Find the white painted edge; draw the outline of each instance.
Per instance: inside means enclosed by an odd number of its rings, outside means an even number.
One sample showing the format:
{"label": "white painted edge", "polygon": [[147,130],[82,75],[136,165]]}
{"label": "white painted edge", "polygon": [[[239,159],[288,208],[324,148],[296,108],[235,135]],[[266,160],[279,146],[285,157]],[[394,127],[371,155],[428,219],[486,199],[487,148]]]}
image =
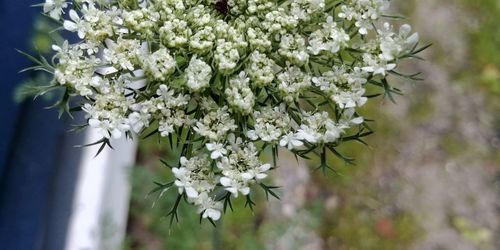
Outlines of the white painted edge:
{"label": "white painted edge", "polygon": [[[114,149],[106,148],[95,158],[99,145],[82,148],[82,154],[76,186],[71,215],[69,221],[68,230],[64,249],[69,250],[120,249],[125,235],[129,204],[130,193],[129,172],[134,163],[137,146],[136,141],[121,139],[110,142]],[[89,128],[85,132],[85,144],[92,143],[101,139],[101,135],[94,129]]]}

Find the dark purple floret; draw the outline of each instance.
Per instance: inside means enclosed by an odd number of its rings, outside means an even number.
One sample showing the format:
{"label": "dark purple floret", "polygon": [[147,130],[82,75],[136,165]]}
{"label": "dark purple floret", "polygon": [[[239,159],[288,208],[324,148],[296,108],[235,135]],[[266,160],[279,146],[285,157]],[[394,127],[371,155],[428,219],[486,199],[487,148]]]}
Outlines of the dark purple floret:
{"label": "dark purple floret", "polygon": [[228,0],[220,0],[215,3],[215,9],[221,13],[222,14],[227,15],[229,11],[229,9]]}

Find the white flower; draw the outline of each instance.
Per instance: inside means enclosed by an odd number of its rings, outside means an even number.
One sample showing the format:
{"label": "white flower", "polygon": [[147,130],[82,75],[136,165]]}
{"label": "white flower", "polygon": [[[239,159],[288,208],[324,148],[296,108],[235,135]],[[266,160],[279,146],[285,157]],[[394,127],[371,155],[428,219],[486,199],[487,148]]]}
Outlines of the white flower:
{"label": "white flower", "polygon": [[271,167],[271,165],[267,163],[257,168],[251,169],[250,169],[245,172],[241,174],[242,178],[246,180],[250,180],[255,178],[255,180],[261,180],[267,177],[267,173],[266,173]]}
{"label": "white flower", "polygon": [[281,55],[290,61],[300,66],[305,64],[309,60],[309,55],[306,50],[306,43],[305,38],[297,34],[291,35],[293,34],[287,34],[281,37],[280,47],[278,51],[280,55]]}
{"label": "white flower", "polygon": [[63,26],[67,31],[77,32],[80,39],[85,39],[93,43],[98,42],[102,42],[106,39],[114,35],[116,30],[115,25],[121,25],[121,20],[118,16],[116,9],[104,10],[95,7],[94,2],[91,2],[83,4],[80,10],[82,15],[82,19],[74,9],[69,10],[69,14],[71,21],[67,20],[63,21]]}
{"label": "white flower", "polygon": [[194,203],[199,206],[198,211],[198,213],[202,213],[202,218],[209,218],[216,221],[216,220],[220,219],[221,215],[221,211],[223,206],[221,202],[217,202],[212,199],[207,193],[201,193],[197,198]]}
{"label": "white flower", "polygon": [[282,97],[285,102],[291,103],[295,101],[303,91],[311,85],[311,75],[307,74],[300,70],[300,68],[293,66],[291,66],[277,76],[278,79],[277,88]]}
{"label": "white flower", "polygon": [[269,40],[269,35],[263,31],[262,30],[261,28],[257,27],[256,28],[250,27],[247,32],[247,34],[249,39],[249,43],[252,48],[265,51],[266,50],[267,50],[271,47],[272,43],[270,39]]}
{"label": "white flower", "polygon": [[195,56],[193,56],[190,61],[188,66],[185,71],[186,76],[187,80],[186,85],[192,92],[197,92],[209,86],[212,72],[212,70],[210,66],[202,60],[199,59]]}
{"label": "white flower", "polygon": [[68,3],[64,0],[46,0],[43,6],[43,12],[45,13],[49,13],[49,15],[51,18],[59,20],[63,11],[63,9],[68,7]]}
{"label": "white flower", "polygon": [[213,174],[210,170],[210,163],[205,155],[201,155],[192,158],[188,160],[184,156],[180,158],[181,167],[177,168],[172,168],[172,172],[176,178],[176,180],[174,183],[178,188],[179,195],[185,192],[188,198],[192,199],[196,199],[201,194],[212,191],[215,187],[216,183],[216,180]]}
{"label": "white flower", "polygon": [[314,144],[320,142],[322,135],[318,131],[306,126],[302,126],[301,128],[297,130],[297,134],[296,135],[297,139],[302,140],[304,140]]}
{"label": "white flower", "polygon": [[332,16],[328,16],[326,21],[323,25],[323,29],[315,31],[310,35],[309,40],[309,44],[308,48],[314,55],[318,55],[322,51],[327,51],[331,53],[337,53],[340,49],[342,47],[346,46],[350,38],[348,34],[334,22]]}
{"label": "white flower", "polygon": [[375,75],[380,75],[385,76],[387,72],[392,70],[396,68],[396,64],[392,63],[386,63],[388,62],[384,59],[380,58],[381,59],[378,59],[369,54],[364,54],[363,56],[363,60],[366,66],[362,67],[362,70],[372,73]]}
{"label": "white flower", "polygon": [[255,99],[254,94],[251,89],[249,85],[249,79],[246,74],[243,70],[237,77],[232,78],[229,82],[228,88],[226,88],[225,93],[227,97],[227,101],[230,105],[232,107],[239,111],[243,114],[249,114],[253,109],[255,103]]}
{"label": "white flower", "polygon": [[217,45],[215,53],[214,58],[218,65],[218,69],[222,72],[228,72],[232,70],[236,67],[239,60],[240,60],[240,56],[239,52],[234,43],[227,41],[223,39],[219,39],[216,43]]}
{"label": "white flower", "polygon": [[152,9],[146,8],[139,8],[141,9],[133,10],[129,11],[125,10],[122,11],[121,16],[126,27],[131,30],[135,32],[139,35],[146,38],[151,37],[155,34],[155,29],[157,29],[158,24],[157,24],[160,17],[160,13]]}
{"label": "white flower", "polygon": [[280,146],[285,147],[285,146],[290,150],[296,149],[300,149],[304,144],[296,135],[292,133],[288,133],[281,138],[280,142]]}
{"label": "white flower", "polygon": [[118,138],[146,131],[156,133],[181,148],[180,166],[173,168],[174,185],[186,202],[196,206],[202,218],[216,220],[221,217],[222,204],[220,200],[229,192],[235,197],[249,194],[268,175],[272,165],[262,161],[262,154],[268,146],[275,150],[279,145],[299,155],[303,149],[317,153],[325,146],[342,143],[342,136],[350,137],[363,130],[364,120],[357,111],[368,101],[367,86],[386,85],[387,78],[404,58],[411,59],[419,38],[406,23],[395,32],[385,16],[390,0],[351,0],[347,1],[301,0],[276,1],[260,0],[203,0],[121,1],[89,0],[45,0],[43,11],[64,24],[63,29],[76,33],[80,39],[73,44],[67,42],[51,46],[56,53],[53,59],[53,83],[66,90],[65,98],[77,97],[89,126],[97,130],[104,139]]}
{"label": "white flower", "polygon": [[399,36],[403,41],[404,39],[405,46],[408,48],[412,48],[418,42],[419,38],[419,37],[418,33],[414,33],[410,35],[412,29],[410,25],[408,24],[404,24],[400,27],[399,32]]}
{"label": "white flower", "polygon": [[339,121],[339,128],[343,129],[346,128],[350,128],[352,124],[353,125],[358,125],[363,123],[364,122],[364,118],[360,116],[356,117],[355,116],[355,109],[353,108],[349,108],[351,109],[345,109]]}
{"label": "white flower", "polygon": [[259,86],[259,87],[266,86],[272,83],[274,79],[276,71],[278,67],[275,62],[264,54],[258,51],[254,51],[250,56],[250,63],[247,68],[247,71],[252,80],[252,85]]}
{"label": "white flower", "polygon": [[211,158],[213,159],[217,159],[227,154],[227,150],[226,150],[224,145],[219,143],[207,143],[206,145],[207,149],[211,152]]}
{"label": "white flower", "polygon": [[380,42],[380,50],[383,52],[380,56],[383,60],[390,61],[394,60],[397,57],[413,48],[418,41],[419,38],[417,33],[410,35],[412,26],[405,24],[400,27],[399,34],[397,35],[392,32],[392,26],[387,22],[383,24],[383,28],[380,33],[381,33]]}
{"label": "white flower", "polygon": [[196,123],[194,130],[202,136],[206,137],[213,141],[218,141],[224,138],[228,133],[228,132],[233,130],[237,128],[234,119],[232,119],[230,115],[227,111],[227,107],[224,107],[209,113]]}
{"label": "white flower", "polygon": [[363,84],[367,82],[367,74],[357,67],[356,67],[350,72],[344,67],[340,67],[334,66],[331,71],[324,72],[321,77],[313,77],[312,82],[322,90],[326,94],[330,96],[331,100],[335,101],[339,107],[343,109],[363,106],[369,98],[364,96],[365,90]]}
{"label": "white flower", "polygon": [[228,147],[229,151],[227,157],[222,158],[222,160],[217,163],[217,167],[222,170],[222,177],[218,180],[222,186],[236,198],[240,193],[247,196],[250,192],[250,188],[249,185],[254,182],[262,179],[267,176],[266,172],[270,169],[270,164],[262,164],[258,158],[258,151],[252,143],[240,143],[241,139],[234,139],[237,141],[230,147]]}
{"label": "white flower", "polygon": [[255,119],[254,129],[247,131],[247,137],[253,140],[261,139],[262,141],[276,143],[280,138],[284,134],[291,129],[291,120],[286,112],[285,104],[281,104],[281,105],[272,109],[267,107],[259,111],[254,111],[253,115],[254,121]]}
{"label": "white flower", "polygon": [[184,168],[172,168],[172,172],[177,179],[174,184],[178,187],[178,191],[180,195],[181,194],[185,191],[188,197],[191,198],[195,198],[198,196],[198,192],[191,186],[190,181],[190,173],[188,169]]}
{"label": "white flower", "polygon": [[119,39],[115,42],[107,39],[107,48],[103,50],[104,55],[104,59],[109,62],[116,66],[116,68],[120,68],[125,70],[134,71],[134,65],[138,63],[138,59],[142,52],[141,49],[141,45],[138,40],[133,40],[118,38]]}
{"label": "white flower", "polygon": [[160,80],[164,80],[171,74],[175,71],[176,63],[175,59],[170,55],[169,51],[165,48],[162,48],[149,55],[143,55],[142,60],[143,67],[146,73],[150,75],[155,79]]}
{"label": "white flower", "polygon": [[108,139],[110,138],[117,139],[121,138],[124,132],[128,130],[129,129],[128,125],[124,124],[119,124],[113,123],[108,120],[103,120],[101,121],[97,119],[89,119],[88,123],[89,123],[90,127],[95,128],[97,128],[100,134],[104,137]]}
{"label": "white flower", "polygon": [[151,117],[151,115],[147,113],[142,113],[142,114],[138,112],[133,112],[128,116],[129,122],[133,131],[137,133],[139,133],[142,129],[148,125],[149,125],[149,121]]}
{"label": "white flower", "polygon": [[64,28],[69,31],[78,33],[79,38],[83,39],[85,37],[85,33],[83,25],[85,24],[80,18],[75,10],[71,9],[69,12],[69,15],[72,21],[65,20],[63,24]]}
{"label": "white flower", "polygon": [[307,117],[304,120],[304,124],[302,124],[298,130],[296,135],[298,139],[307,141],[314,144],[322,142],[327,143],[336,141],[340,136],[343,131],[329,116],[327,112],[319,112]]}
{"label": "white flower", "polygon": [[250,189],[248,186],[247,187],[243,181],[241,181],[227,177],[221,177],[220,180],[221,185],[223,185],[227,191],[229,191],[235,198],[239,196],[237,195],[240,193],[246,196],[250,193]]}
{"label": "white flower", "polygon": [[339,18],[350,20],[355,20],[355,25],[359,28],[358,32],[363,35],[367,35],[369,30],[373,29],[372,21],[376,20],[388,9],[389,5],[389,0],[355,0],[353,1],[349,1],[343,2],[340,6],[340,11],[338,15]]}
{"label": "white flower", "polygon": [[159,30],[160,38],[165,45],[169,47],[179,47],[185,45],[188,41],[188,39],[192,32],[188,25],[186,21],[179,19],[167,20]]}

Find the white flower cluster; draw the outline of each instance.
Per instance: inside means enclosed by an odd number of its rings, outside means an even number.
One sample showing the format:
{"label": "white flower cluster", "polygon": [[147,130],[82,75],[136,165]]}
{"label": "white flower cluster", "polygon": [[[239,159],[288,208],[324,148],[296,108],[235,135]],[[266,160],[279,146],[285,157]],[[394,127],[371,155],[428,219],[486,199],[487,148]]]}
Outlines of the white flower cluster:
{"label": "white flower cluster", "polygon": [[86,113],[89,127],[97,128],[105,139],[116,138],[131,134],[155,131],[161,136],[178,141],[182,149],[178,168],[172,168],[179,194],[198,207],[202,217],[216,220],[220,218],[223,197],[250,196],[252,184],[267,187],[262,182],[267,176],[272,164],[261,162],[260,155],[271,146],[273,153],[281,146],[301,156],[306,153],[316,153],[325,147],[335,147],[342,142],[343,138],[364,127],[364,120],[356,111],[368,101],[367,85],[381,86],[383,90],[390,90],[385,77],[394,72],[398,62],[405,58],[411,58],[418,41],[418,34],[411,34],[410,25],[402,25],[396,33],[385,16],[390,0],[287,0],[281,1],[259,0],[122,0],[114,1],[92,0],[46,0],[42,10],[63,24],[64,29],[76,33],[80,41],[74,44],[66,43],[52,46],[56,52],[53,62],[54,83],[64,87],[71,96],[83,96],[82,110]]}
{"label": "white flower cluster", "polygon": [[188,160],[184,157],[180,157],[180,167],[171,169],[176,179],[175,184],[178,188],[179,195],[185,193],[189,202],[191,202],[199,206],[199,212],[202,213],[203,218],[210,218],[217,221],[221,215],[222,203],[214,200],[209,194],[211,192],[215,189],[218,183],[218,178],[210,168],[210,161],[206,155],[198,155],[200,156],[195,156]]}

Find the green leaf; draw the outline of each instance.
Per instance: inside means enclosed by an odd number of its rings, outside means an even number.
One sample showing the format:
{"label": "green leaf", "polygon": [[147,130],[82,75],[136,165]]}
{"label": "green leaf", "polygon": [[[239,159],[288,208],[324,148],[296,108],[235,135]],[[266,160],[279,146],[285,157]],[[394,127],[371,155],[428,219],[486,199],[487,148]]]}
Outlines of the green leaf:
{"label": "green leaf", "polygon": [[165,184],[163,184],[156,182],[153,183],[157,185],[157,186],[148,193],[147,196],[149,196],[160,191],[163,192],[169,189],[174,183],[173,181]]}
{"label": "green leaf", "polygon": [[246,197],[245,207],[249,207],[252,211],[254,210],[254,206],[256,205],[254,201],[252,200],[250,195],[249,195],[244,196]]}
{"label": "green leaf", "polygon": [[170,211],[167,215],[168,216],[170,216],[170,228],[173,224],[174,218],[178,223],[178,208],[183,195],[179,194],[178,195],[174,205]]}
{"label": "green leaf", "polygon": [[277,189],[281,187],[275,186],[268,186],[262,183],[260,183],[260,185],[264,190],[266,195],[266,199],[269,200],[269,194],[276,198],[276,199],[280,200],[280,198],[273,190],[273,189]]}
{"label": "green leaf", "polygon": [[161,159],[160,158],[161,163],[165,165],[167,167],[171,169],[174,167],[170,166],[170,164],[168,164],[165,160]]}

